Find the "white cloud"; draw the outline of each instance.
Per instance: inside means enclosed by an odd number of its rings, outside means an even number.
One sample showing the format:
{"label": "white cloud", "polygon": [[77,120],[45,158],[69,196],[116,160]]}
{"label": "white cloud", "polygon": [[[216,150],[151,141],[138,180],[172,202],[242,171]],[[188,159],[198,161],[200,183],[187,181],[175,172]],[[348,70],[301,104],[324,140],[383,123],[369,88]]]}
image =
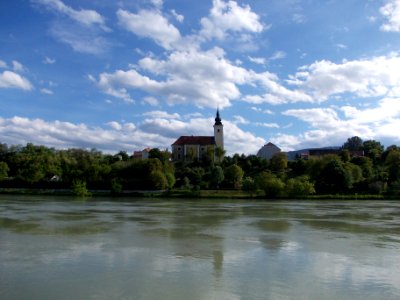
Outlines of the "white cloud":
{"label": "white cloud", "polygon": [[181,38],[180,32],[176,27],[169,23],[167,19],[158,11],[154,10],[140,10],[137,14],[131,13],[125,10],[120,9],[117,11],[117,15],[120,26],[133,33],[141,37],[151,38],[159,45],[166,49],[172,49],[174,46]]}
{"label": "white cloud", "polygon": [[[206,52],[190,51],[176,51],[170,54],[167,60],[159,60],[151,58],[145,58],[139,61],[140,68],[157,76],[160,78],[164,77],[164,80],[157,81],[141,74],[135,70],[124,71],[118,70],[113,73],[106,73],[100,74],[100,78],[98,84],[103,91],[109,94],[123,88],[138,88],[149,93],[165,97],[168,104],[191,104],[201,107],[210,107],[214,108],[218,106],[222,108],[230,105],[230,101],[239,98],[240,94],[237,84],[244,84],[250,80],[250,73],[244,69],[233,65],[224,58],[224,52],[220,49],[216,48]],[[125,89],[123,97],[127,97],[127,92]]]}
{"label": "white cloud", "polygon": [[398,71],[400,68],[400,57],[396,54],[391,54],[393,55],[376,57],[369,59],[349,61],[343,61],[340,65],[327,60],[318,61],[310,65],[301,67],[297,73],[288,80],[288,83],[295,85],[311,94],[315,102],[321,102],[326,100],[333,95],[345,93],[352,93],[361,98],[383,96],[395,91],[400,84],[400,74]]}
{"label": "white cloud", "polygon": [[213,6],[208,17],[201,19],[202,28],[199,34],[204,38],[209,39],[215,38],[220,39],[224,39],[228,33],[236,33],[247,32],[256,33],[261,32],[264,28],[263,24],[259,20],[259,16],[251,10],[250,6],[247,5],[243,6],[239,6],[236,1],[213,0]]}
{"label": "white cloud", "polygon": [[156,118],[173,119],[180,119],[180,115],[177,113],[170,114],[164,111],[160,111],[159,110],[155,111],[150,111],[142,114],[145,116],[148,116],[152,118]]}
{"label": "white cloud", "polygon": [[[17,116],[12,118],[0,118],[0,134],[3,142],[10,145],[25,144],[29,142],[56,148],[71,148],[76,147],[88,149],[95,148],[107,152],[117,152],[121,150],[130,152],[134,150],[149,147],[169,148],[172,143],[181,135],[194,135],[213,136],[213,118],[192,118],[183,122],[173,118],[159,118],[151,116],[138,126],[132,123],[122,123],[115,121],[108,122],[106,128],[88,126],[84,124],[75,124],[70,122],[54,121],[47,121],[40,119],[31,119]],[[229,155],[236,153],[254,154],[264,144],[265,140],[241,129],[232,122],[223,119],[225,140],[225,148]]]}
{"label": "white cloud", "polygon": [[[50,25],[49,33],[56,39],[72,47],[74,51],[83,53],[99,55],[108,51],[113,45],[103,36],[105,32],[109,32],[112,30],[106,26],[105,18],[97,12],[93,10],[83,9],[77,10],[65,4],[60,0],[31,0],[32,3],[43,6],[54,13],[57,17]],[[51,64],[55,62],[55,60],[46,57],[43,63],[47,64]],[[72,20],[76,22],[71,22]]]}
{"label": "white cloud", "polygon": [[277,60],[282,59],[286,57],[286,53],[283,51],[277,51],[268,59],[271,60]]}
{"label": "white cloud", "polygon": [[147,77],[141,75],[134,70],[125,71],[119,70],[112,74],[108,73],[103,73],[99,75],[99,79],[97,83],[100,88],[103,92],[107,94],[124,100],[125,102],[132,103],[134,102],[125,87],[134,88],[141,88],[145,90],[150,90],[158,85],[155,81],[152,80]]}
{"label": "white cloud", "polygon": [[[302,144],[302,136],[297,136],[280,133],[270,139],[270,141],[284,151],[288,151],[299,150],[307,147]],[[307,146],[308,148],[308,143]]]}
{"label": "white cloud", "polygon": [[90,26],[97,25],[105,31],[110,31],[110,29],[105,25],[105,21],[104,17],[97,12],[93,10],[85,10],[87,9],[76,10],[66,5],[60,0],[30,0],[34,3],[43,5],[50,9],[67,16],[77,22],[81,24],[86,26]]}
{"label": "white cloud", "polygon": [[43,61],[44,64],[53,64],[57,61],[56,60],[48,57],[45,57],[45,59]]}
{"label": "white cloud", "polygon": [[19,62],[14,60],[12,61],[13,69],[16,72],[23,72],[25,70],[24,66]]}
{"label": "white cloud", "polygon": [[255,154],[265,143],[264,139],[256,136],[250,132],[244,131],[237,126],[233,123],[228,121],[223,121],[224,127],[224,141],[225,149],[228,155],[231,155],[235,153],[251,154]]}
{"label": "white cloud", "polygon": [[338,127],[343,127],[344,123],[340,119],[337,113],[334,109],[330,108],[315,108],[311,109],[295,109],[287,110],[281,114],[295,117],[298,119],[308,123],[313,127],[328,130],[334,129]]}
{"label": "white cloud", "polygon": [[335,45],[337,48],[342,49],[347,49],[347,46],[343,44],[339,43]]}
{"label": "white cloud", "polygon": [[70,46],[74,51],[88,54],[92,54],[99,55],[104,53],[108,51],[112,46],[110,42],[96,31],[92,30],[84,30],[80,27],[73,24],[63,23],[59,23],[55,22],[52,26],[49,31],[52,36],[58,40]]}
{"label": "white cloud", "polygon": [[251,107],[252,110],[258,112],[266,114],[272,115],[275,113],[271,110],[267,109],[263,109],[256,107],[252,106],[254,107]]}
{"label": "white cloud", "polygon": [[182,23],[184,20],[184,16],[180,14],[178,14],[173,8],[171,11],[172,14],[178,22]]}
{"label": "white cloud", "polygon": [[298,24],[301,24],[306,22],[307,18],[302,14],[298,13],[294,13],[292,16],[292,21]]}
{"label": "white cloud", "polygon": [[7,63],[2,60],[0,60],[0,68],[8,68]]}
{"label": "white cloud", "polygon": [[51,95],[55,94],[54,93],[54,92],[46,88],[42,88],[41,90],[40,88],[40,92],[44,94]]}
{"label": "white cloud", "polygon": [[105,124],[109,125],[112,129],[113,129],[118,131],[122,129],[122,125],[119,123],[115,121],[112,121]]}
{"label": "white cloud", "polygon": [[236,124],[249,124],[250,122],[248,120],[241,116],[237,115],[236,115],[232,118],[234,118],[233,123]]}
{"label": "white cloud", "polygon": [[29,80],[14,72],[10,71],[5,71],[2,73],[0,73],[0,88],[15,88],[25,90],[31,90],[33,89],[33,85],[31,84]]}
{"label": "white cloud", "polygon": [[150,0],[150,1],[155,7],[160,8],[163,6],[163,0]]}
{"label": "white cloud", "polygon": [[400,32],[400,0],[388,0],[386,4],[380,8],[380,13],[387,19],[385,24],[382,25],[380,29],[383,31],[394,32]]}
{"label": "white cloud", "polygon": [[76,147],[88,149],[95,148],[107,152],[117,152],[121,150],[125,150],[129,153],[136,149],[142,149],[146,147],[164,147],[171,144],[172,139],[168,138],[156,133],[154,134],[144,132],[136,129],[135,125],[131,123],[124,124],[119,127],[117,122],[110,124],[111,129],[106,129],[98,127],[90,127],[84,124],[76,124],[68,122],[54,121],[49,122],[41,119],[31,119],[20,117],[7,118],[0,118],[0,134],[2,137],[2,142],[12,145],[23,144],[30,142],[51,147],[60,148],[71,148]]}
{"label": "white cloud", "polygon": [[[218,106],[222,108],[230,106],[234,100],[243,100],[250,103],[261,103],[280,104],[298,102],[313,102],[313,98],[301,90],[290,90],[281,84],[277,75],[268,72],[258,73],[244,68],[233,63],[226,59],[224,50],[216,47],[208,51],[202,51],[193,49],[186,51],[172,51],[165,60],[148,57],[139,60],[137,70],[133,69],[126,71],[118,70],[113,73],[100,73],[98,84],[101,89],[106,93],[126,100],[130,99],[129,89],[140,89],[152,95],[157,95],[171,105],[184,104],[192,104],[198,107],[207,107],[214,108]],[[241,95],[240,86],[250,86],[261,90],[257,95]],[[146,72],[146,76],[142,75],[141,71]]]}
{"label": "white cloud", "polygon": [[262,73],[253,73],[253,80],[258,81],[261,87],[268,92],[263,94],[261,93],[253,95],[246,95],[243,99],[244,101],[255,104],[268,103],[274,105],[289,103],[304,102],[313,102],[313,98],[301,90],[291,90],[279,83],[279,78],[274,74],[267,72]]}
{"label": "white cloud", "polygon": [[249,56],[248,58],[251,62],[261,65],[265,65],[266,63],[266,59],[261,57],[253,57]]}
{"label": "white cloud", "polygon": [[[332,108],[293,109],[283,112],[283,115],[295,117],[309,125],[309,129],[298,135],[299,136],[279,134],[273,138],[277,145],[286,150],[293,150],[311,147],[328,146],[341,146],[350,136],[358,136],[365,140],[372,139],[384,142],[388,141],[392,144],[400,141],[400,137],[397,129],[400,123],[400,98],[385,98],[380,101],[376,107],[370,107],[363,109],[347,106]],[[339,112],[343,112],[344,116],[340,117]]]}
{"label": "white cloud", "polygon": [[143,100],[143,102],[148,104],[152,106],[156,106],[159,105],[159,101],[154,97],[145,97]]}
{"label": "white cloud", "polygon": [[195,112],[193,113],[186,114],[182,117],[185,119],[198,118],[204,117],[202,116],[204,115],[199,112]]}
{"label": "white cloud", "polygon": [[276,123],[266,123],[256,122],[255,125],[258,126],[269,128],[280,128],[280,126]]}

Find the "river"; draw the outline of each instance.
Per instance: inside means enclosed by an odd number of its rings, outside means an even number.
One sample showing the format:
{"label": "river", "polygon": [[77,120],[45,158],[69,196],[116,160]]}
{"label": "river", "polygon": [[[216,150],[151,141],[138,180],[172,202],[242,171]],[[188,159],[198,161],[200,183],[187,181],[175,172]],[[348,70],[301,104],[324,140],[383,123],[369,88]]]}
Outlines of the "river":
{"label": "river", "polygon": [[169,200],[93,198],[85,201],[71,198],[32,196],[14,196],[0,195],[0,299],[208,299],[400,299],[400,201],[274,201]]}

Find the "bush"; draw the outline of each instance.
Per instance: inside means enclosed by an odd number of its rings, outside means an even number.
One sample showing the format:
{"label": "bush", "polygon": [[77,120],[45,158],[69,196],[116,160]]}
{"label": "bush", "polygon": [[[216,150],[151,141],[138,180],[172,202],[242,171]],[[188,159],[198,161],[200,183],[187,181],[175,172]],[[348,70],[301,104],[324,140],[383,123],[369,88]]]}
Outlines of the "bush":
{"label": "bush", "polygon": [[78,180],[76,181],[74,181],[71,188],[72,188],[72,192],[75,196],[82,197],[87,197],[91,196],[91,194],[86,187],[86,182]]}
{"label": "bush", "polygon": [[114,194],[119,194],[121,193],[123,189],[122,188],[122,184],[118,182],[118,180],[117,179],[113,179],[111,182],[111,193]]}
{"label": "bush", "polygon": [[280,195],[284,189],[285,185],[283,181],[271,173],[267,172],[263,172],[261,173],[260,173],[256,180],[256,182],[259,188],[264,191],[266,197],[276,197]]}
{"label": "bush", "polygon": [[290,196],[292,197],[297,196],[306,196],[315,193],[314,184],[310,182],[309,183],[309,178],[306,176],[301,176],[299,177],[293,178],[288,180],[286,184],[286,193]]}
{"label": "bush", "polygon": [[250,194],[251,198],[257,190],[257,185],[253,178],[249,177],[245,177],[243,180],[242,185],[242,190]]}

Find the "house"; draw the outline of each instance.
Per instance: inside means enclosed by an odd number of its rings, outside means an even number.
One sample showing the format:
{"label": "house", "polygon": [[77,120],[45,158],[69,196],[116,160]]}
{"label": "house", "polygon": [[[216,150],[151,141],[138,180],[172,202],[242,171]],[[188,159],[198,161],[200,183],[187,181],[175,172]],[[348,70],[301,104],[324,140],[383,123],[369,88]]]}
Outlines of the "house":
{"label": "house", "polygon": [[133,156],[133,158],[144,160],[144,159],[148,159],[149,157],[149,153],[151,150],[151,148],[146,148],[140,151],[134,151]]}
{"label": "house", "polygon": [[265,145],[257,152],[257,156],[263,158],[270,160],[268,159],[270,159],[276,154],[281,152],[281,149],[272,143],[270,141],[269,143]]}
{"label": "house", "polygon": [[174,161],[187,160],[201,159],[207,155],[211,155],[212,159],[216,159],[221,160],[223,157],[224,144],[223,129],[223,125],[220,116],[218,108],[217,111],[214,126],[214,136],[182,136],[177,139],[172,145],[172,158]]}

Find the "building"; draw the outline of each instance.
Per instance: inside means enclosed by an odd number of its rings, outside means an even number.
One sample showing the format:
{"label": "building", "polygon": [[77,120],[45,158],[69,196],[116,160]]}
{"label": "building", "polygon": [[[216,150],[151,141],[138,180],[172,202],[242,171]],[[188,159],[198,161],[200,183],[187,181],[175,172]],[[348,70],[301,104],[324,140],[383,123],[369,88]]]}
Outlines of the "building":
{"label": "building", "polygon": [[[342,147],[336,146],[337,147],[332,147],[314,148],[304,149],[295,151],[291,151],[287,152],[288,158],[291,161],[301,158],[302,159],[306,159],[306,160],[312,157],[322,157],[326,155],[339,155],[342,153],[343,149]],[[360,157],[364,156],[364,151],[360,151],[350,150],[349,153],[350,157]]]}
{"label": "building", "polygon": [[281,152],[281,149],[272,143],[270,141],[269,143],[264,145],[257,153],[257,156],[263,158],[270,160],[268,159],[270,159],[276,154]]}
{"label": "building", "polygon": [[190,160],[199,159],[199,160],[208,155],[213,159],[221,160],[223,157],[224,144],[223,129],[223,125],[220,116],[218,108],[217,111],[214,126],[214,136],[182,136],[177,139],[172,145],[172,158],[174,161],[185,160]]}
{"label": "building", "polygon": [[133,156],[133,158],[140,159],[145,160],[143,159],[148,159],[149,157],[149,153],[151,150],[151,148],[146,148],[141,151],[134,151]]}

